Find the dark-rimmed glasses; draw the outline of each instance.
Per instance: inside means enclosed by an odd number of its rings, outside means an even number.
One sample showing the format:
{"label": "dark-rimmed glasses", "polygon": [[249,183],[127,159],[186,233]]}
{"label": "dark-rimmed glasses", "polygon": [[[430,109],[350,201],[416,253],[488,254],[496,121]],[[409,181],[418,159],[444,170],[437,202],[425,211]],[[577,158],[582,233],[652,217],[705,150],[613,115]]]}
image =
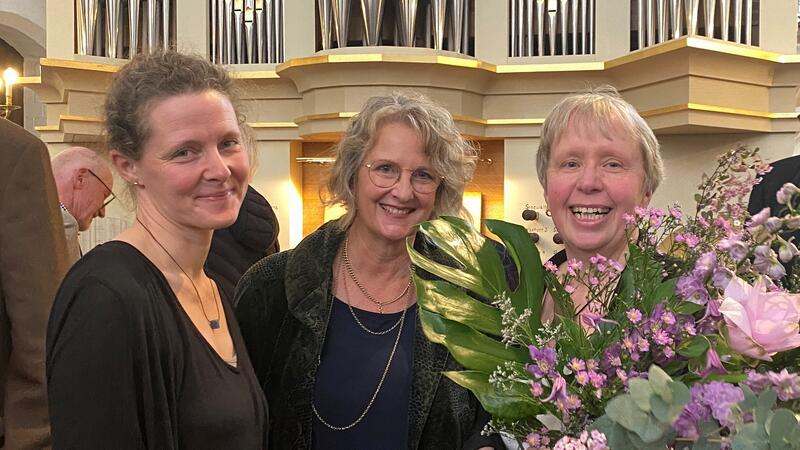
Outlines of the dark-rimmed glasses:
{"label": "dark-rimmed glasses", "polygon": [[109,195],[104,202],[101,208],[105,208],[109,203],[116,199],[116,196],[108,185],[105,184],[101,178],[90,169],[87,168],[87,171],[93,176],[106,188],[109,193]]}
{"label": "dark-rimmed glasses", "polygon": [[383,188],[389,188],[397,184],[401,177],[402,171],[407,171],[411,172],[411,185],[414,191],[421,194],[426,194],[434,192],[438,187],[443,177],[439,176],[432,170],[424,167],[413,169],[406,169],[391,161],[380,160],[364,164],[368,170],[368,174],[370,179],[375,186]]}

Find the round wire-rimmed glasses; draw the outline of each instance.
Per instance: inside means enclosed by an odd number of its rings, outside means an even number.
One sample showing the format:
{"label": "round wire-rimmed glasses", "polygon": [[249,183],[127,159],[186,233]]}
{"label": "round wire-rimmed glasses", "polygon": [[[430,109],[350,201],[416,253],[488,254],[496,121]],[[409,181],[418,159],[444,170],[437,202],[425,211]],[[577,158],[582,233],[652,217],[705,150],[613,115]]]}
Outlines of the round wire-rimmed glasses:
{"label": "round wire-rimmed glasses", "polygon": [[371,181],[375,186],[383,188],[388,188],[392,187],[399,182],[403,171],[411,172],[411,185],[413,190],[420,194],[428,194],[436,191],[441,181],[444,177],[438,175],[432,169],[424,167],[413,169],[402,168],[397,164],[391,161],[381,160],[363,164],[368,170],[368,174]]}

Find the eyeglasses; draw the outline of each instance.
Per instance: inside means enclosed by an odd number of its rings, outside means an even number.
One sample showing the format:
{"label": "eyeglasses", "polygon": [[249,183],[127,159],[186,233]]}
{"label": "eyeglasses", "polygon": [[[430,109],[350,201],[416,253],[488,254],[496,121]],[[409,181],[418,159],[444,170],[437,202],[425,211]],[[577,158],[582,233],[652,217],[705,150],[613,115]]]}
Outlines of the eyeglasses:
{"label": "eyeglasses", "polygon": [[104,202],[101,208],[105,208],[109,203],[116,199],[116,195],[113,192],[110,187],[103,182],[101,178],[90,169],[87,168],[87,171],[93,176],[106,188],[109,193],[108,195],[109,195]]}
{"label": "eyeglasses", "polygon": [[368,174],[370,179],[375,186],[383,188],[389,188],[397,184],[403,171],[407,171],[411,172],[411,185],[414,191],[421,194],[426,194],[434,192],[438,187],[443,178],[430,169],[426,168],[409,169],[401,168],[396,163],[389,161],[381,160],[369,163],[363,165],[368,168]]}

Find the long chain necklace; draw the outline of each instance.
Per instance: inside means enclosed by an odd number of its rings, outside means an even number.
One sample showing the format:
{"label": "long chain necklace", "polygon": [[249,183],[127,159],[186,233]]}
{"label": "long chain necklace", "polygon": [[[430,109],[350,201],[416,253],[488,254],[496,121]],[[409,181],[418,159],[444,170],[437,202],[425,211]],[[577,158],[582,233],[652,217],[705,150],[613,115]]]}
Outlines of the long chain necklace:
{"label": "long chain necklace", "polygon": [[[342,255],[344,262],[350,277],[365,297],[378,307],[378,312],[382,315],[384,306],[392,304],[398,301],[406,295],[410,288],[413,282],[413,278],[412,274],[409,274],[409,280],[404,290],[395,299],[388,301],[380,301],[373,297],[363,286],[358,279],[350,261],[348,254],[348,242],[349,238],[345,237]],[[413,268],[411,270],[413,273]]]}
{"label": "long chain necklace", "polygon": [[159,241],[149,229],[148,227],[144,225],[137,216],[137,221],[150,236],[153,240],[167,255],[186,277],[190,282],[196,294],[202,312],[212,330],[218,330],[220,327],[220,309],[216,291],[209,278],[209,284],[217,311],[217,319],[210,319],[206,313],[202,299],[196,286],[192,279],[171,254]]}
{"label": "long chain necklace", "polygon": [[[400,319],[391,327],[385,330],[381,331],[374,331],[365,326],[360,320],[356,314],[353,308],[349,299],[349,294],[343,268],[343,267],[340,263],[339,268],[340,268],[339,273],[342,278],[342,286],[344,290],[344,296],[350,312],[355,321],[359,326],[363,330],[368,333],[374,335],[384,335],[390,332],[400,325],[403,319],[402,314]],[[405,313],[405,310],[402,312]]]}
{"label": "long chain necklace", "polygon": [[[386,365],[376,388],[364,411],[350,424],[343,426],[336,426],[331,424],[321,417],[313,401],[311,405],[315,417],[325,426],[335,431],[344,431],[353,428],[361,422],[370,410],[378,395],[386,378],[397,349],[403,330],[403,325],[408,307],[402,313],[399,321],[399,329]],[[331,290],[332,298],[335,291],[332,286]],[[318,357],[318,363],[321,364],[321,357]],[[361,327],[367,329],[356,319]],[[397,323],[392,329],[398,326]],[[368,330],[368,332],[375,333]]]}

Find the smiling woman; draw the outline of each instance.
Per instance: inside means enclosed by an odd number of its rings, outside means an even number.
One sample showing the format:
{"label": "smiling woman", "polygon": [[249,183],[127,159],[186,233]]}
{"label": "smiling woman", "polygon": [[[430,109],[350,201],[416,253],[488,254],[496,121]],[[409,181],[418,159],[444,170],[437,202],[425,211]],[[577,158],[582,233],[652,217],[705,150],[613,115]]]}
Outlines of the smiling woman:
{"label": "smiling woman", "polygon": [[[586,93],[571,95],[558,103],[545,120],[536,162],[539,179],[544,189],[544,196],[556,227],[564,242],[565,250],[553,256],[550,262],[562,270],[566,270],[566,261],[574,259],[587,264],[593,256],[600,255],[624,263],[626,257],[627,239],[623,215],[634,213],[635,207],[646,207],[663,177],[663,166],[657,141],[651,129],[631,105],[622,99],[613,87],[603,86]],[[572,296],[576,312],[587,310],[585,293],[579,289]],[[553,317],[552,299],[545,302],[543,319],[548,320]]]}
{"label": "smiling woman", "polygon": [[344,204],[348,212],[340,219],[326,224],[303,240],[295,249],[263,259],[243,277],[237,293],[237,314],[256,372],[272,404],[270,442],[272,448],[323,449],[381,448],[388,449],[449,449],[504,448],[498,437],[480,435],[488,417],[472,394],[441,376],[441,371],[459,368],[442,346],[426,340],[416,316],[416,296],[406,241],[412,236],[414,247],[428,255],[444,256],[416,233],[418,223],[445,214],[461,214],[463,189],[474,169],[474,150],[460,134],[447,110],[413,93],[370,98],[337,145],[337,154],[328,185],[331,204]]}
{"label": "smiling woman", "polygon": [[266,448],[267,409],[229,303],[203,269],[214,229],[227,227],[236,220],[247,185],[250,157],[245,138],[247,132],[232,83],[225,70],[199,58],[170,51],[137,56],[116,75],[108,95],[105,114],[110,158],[120,177],[129,184],[136,201],[136,223],[113,240],[97,247],[82,258],[65,279],[54,304],[49,325],[47,370],[53,441],[55,448],[141,448],[164,449],[203,448]]}

